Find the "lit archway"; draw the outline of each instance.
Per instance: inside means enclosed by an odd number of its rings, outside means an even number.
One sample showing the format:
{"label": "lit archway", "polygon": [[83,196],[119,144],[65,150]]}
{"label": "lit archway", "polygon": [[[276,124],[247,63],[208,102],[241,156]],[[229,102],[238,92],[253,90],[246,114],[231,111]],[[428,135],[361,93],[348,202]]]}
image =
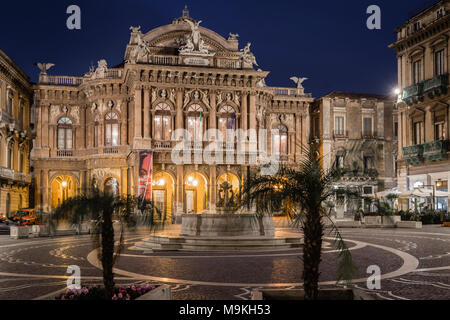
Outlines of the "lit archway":
{"label": "lit archway", "polygon": [[208,189],[207,179],[201,173],[195,172],[186,176],[185,180],[184,189],[184,200],[185,212],[189,214],[197,214],[207,209]]}
{"label": "lit archway", "polygon": [[52,209],[56,208],[67,199],[77,196],[77,182],[72,176],[66,175],[61,175],[56,177],[53,181],[51,185],[51,205]]}
{"label": "lit archway", "polygon": [[175,185],[173,177],[169,173],[165,172],[159,172],[154,175],[152,185],[152,192],[153,200],[160,213],[169,220],[173,215],[174,211],[174,197]]}

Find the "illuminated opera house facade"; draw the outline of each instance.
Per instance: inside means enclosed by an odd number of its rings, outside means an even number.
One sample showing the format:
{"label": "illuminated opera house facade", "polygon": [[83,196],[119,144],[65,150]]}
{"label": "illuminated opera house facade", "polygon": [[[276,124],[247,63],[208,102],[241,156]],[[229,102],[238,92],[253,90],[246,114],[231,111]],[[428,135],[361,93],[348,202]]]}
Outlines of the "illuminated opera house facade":
{"label": "illuminated opera house facade", "polygon": [[[300,79],[296,88],[279,88],[266,86],[265,79],[269,73],[259,69],[250,44],[239,47],[238,34],[231,34],[226,38],[208,29],[201,27],[199,22],[191,18],[186,8],[182,16],[168,25],[143,33],[140,27],[131,27],[130,41],[126,48],[123,63],[111,68],[104,59],[82,77],[48,75],[47,71],[52,65],[42,64],[39,82],[34,85],[36,132],[32,157],[35,179],[35,207],[49,212],[67,198],[87,192],[94,183],[102,190],[112,190],[120,194],[139,194],[140,152],[148,150],[152,152],[153,171],[151,187],[153,199],[170,216],[215,210],[220,198],[219,186],[225,181],[231,183],[234,193],[252,168],[258,165],[249,147],[244,153],[236,146],[251,143],[249,137],[235,138],[232,144],[220,144],[229,153],[245,157],[243,162],[236,161],[210,164],[194,159],[195,152],[217,142],[215,136],[206,134],[211,129],[216,129],[225,136],[230,129],[244,131],[266,129],[270,131],[268,139],[259,139],[258,148],[267,149],[268,154],[277,154],[283,163],[292,163],[302,158],[302,147],[306,146],[310,138],[310,108],[314,98],[309,94],[305,94]],[[179,141],[180,128],[185,130],[194,138],[184,149],[192,149],[192,162],[174,163],[171,153]]]}

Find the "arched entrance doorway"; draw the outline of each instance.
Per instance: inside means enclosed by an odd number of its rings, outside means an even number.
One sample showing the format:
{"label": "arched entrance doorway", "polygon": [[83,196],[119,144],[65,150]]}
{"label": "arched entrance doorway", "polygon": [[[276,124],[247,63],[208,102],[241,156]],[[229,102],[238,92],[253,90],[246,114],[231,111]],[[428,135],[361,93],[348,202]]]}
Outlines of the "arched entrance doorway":
{"label": "arched entrance doorway", "polygon": [[119,194],[119,184],[118,180],[112,177],[108,178],[107,178],[104,183],[104,190],[105,194],[111,195],[114,196],[118,196]]}
{"label": "arched entrance doorway", "polygon": [[197,214],[207,209],[207,196],[208,190],[207,179],[201,174],[196,172],[190,174],[186,177],[184,186],[185,194],[184,200],[185,212],[188,214]]}
{"label": "arched entrance doorway", "polygon": [[71,176],[67,175],[60,175],[54,179],[51,185],[51,205],[52,209],[56,208],[67,199],[77,196],[77,183],[75,179]]}
{"label": "arched entrance doorway", "polygon": [[173,177],[169,173],[165,172],[159,172],[154,175],[152,184],[153,200],[155,205],[159,211],[166,219],[170,219],[173,215],[174,211],[174,186],[175,186]]}

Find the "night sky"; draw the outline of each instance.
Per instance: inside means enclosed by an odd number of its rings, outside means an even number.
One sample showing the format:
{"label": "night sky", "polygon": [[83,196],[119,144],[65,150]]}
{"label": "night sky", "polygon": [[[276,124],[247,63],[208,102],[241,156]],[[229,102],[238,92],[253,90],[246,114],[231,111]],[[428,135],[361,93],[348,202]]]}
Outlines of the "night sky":
{"label": "night sky", "polygon": [[[110,67],[122,62],[130,32],[129,27],[141,25],[143,33],[162,25],[170,24],[174,18],[180,17],[184,5],[188,4],[192,18],[203,21],[201,26],[211,29],[226,38],[230,32],[240,34],[240,49],[249,41],[261,69],[271,72],[266,82],[271,86],[295,86],[289,79],[292,75],[311,78],[304,83],[307,92],[311,92],[315,98],[333,91],[346,91],[362,93],[390,93],[397,83],[396,54],[387,46],[396,40],[395,28],[406,22],[409,12],[427,1],[423,0],[388,0],[380,1],[370,0],[274,1],[248,1],[242,0],[210,1],[167,0],[163,1],[137,0],[88,0],[84,1],[70,0],[2,1],[0,12],[0,47],[30,76],[32,81],[37,81],[39,71],[33,62],[51,62],[57,64],[48,74],[80,76],[87,72],[91,64],[105,57]],[[66,8],[72,4],[80,5],[82,13],[82,29],[78,31],[68,30],[66,26]],[[367,7],[374,4],[380,5],[382,14],[382,29],[373,31],[366,28]]]}

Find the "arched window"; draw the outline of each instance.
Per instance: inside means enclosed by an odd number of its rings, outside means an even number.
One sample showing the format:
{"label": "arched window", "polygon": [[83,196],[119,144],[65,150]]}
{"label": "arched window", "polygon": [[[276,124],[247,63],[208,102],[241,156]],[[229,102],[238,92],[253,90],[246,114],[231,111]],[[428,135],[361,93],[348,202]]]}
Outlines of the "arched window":
{"label": "arched window", "polygon": [[165,103],[161,103],[156,106],[156,110],[154,120],[154,139],[161,141],[170,141],[172,133],[172,124],[171,109],[169,105]]}
{"label": "arched window", "polygon": [[119,144],[119,126],[118,115],[113,112],[109,112],[105,117],[105,146],[118,146]]}
{"label": "arched window", "polygon": [[187,122],[188,132],[195,142],[201,142],[203,139],[203,131],[204,127],[203,114],[204,111],[202,107],[198,104],[193,104],[188,108],[187,113]]}
{"label": "arched window", "polygon": [[71,150],[73,147],[73,139],[72,132],[73,134],[72,126],[72,122],[69,118],[65,117],[61,118],[58,122],[58,134],[57,132],[58,140],[58,149],[61,150]]}
{"label": "arched window", "polygon": [[272,149],[275,154],[287,155],[288,151],[288,130],[285,126],[281,125],[280,125],[275,129],[279,131],[278,132],[274,134],[273,139],[273,149]]}
{"label": "arched window", "polygon": [[232,132],[236,129],[236,113],[234,108],[228,105],[225,105],[219,109],[218,118],[218,129],[222,134],[224,141],[228,141],[229,136],[233,137],[234,133],[230,133],[229,129],[230,130],[234,130]]}

